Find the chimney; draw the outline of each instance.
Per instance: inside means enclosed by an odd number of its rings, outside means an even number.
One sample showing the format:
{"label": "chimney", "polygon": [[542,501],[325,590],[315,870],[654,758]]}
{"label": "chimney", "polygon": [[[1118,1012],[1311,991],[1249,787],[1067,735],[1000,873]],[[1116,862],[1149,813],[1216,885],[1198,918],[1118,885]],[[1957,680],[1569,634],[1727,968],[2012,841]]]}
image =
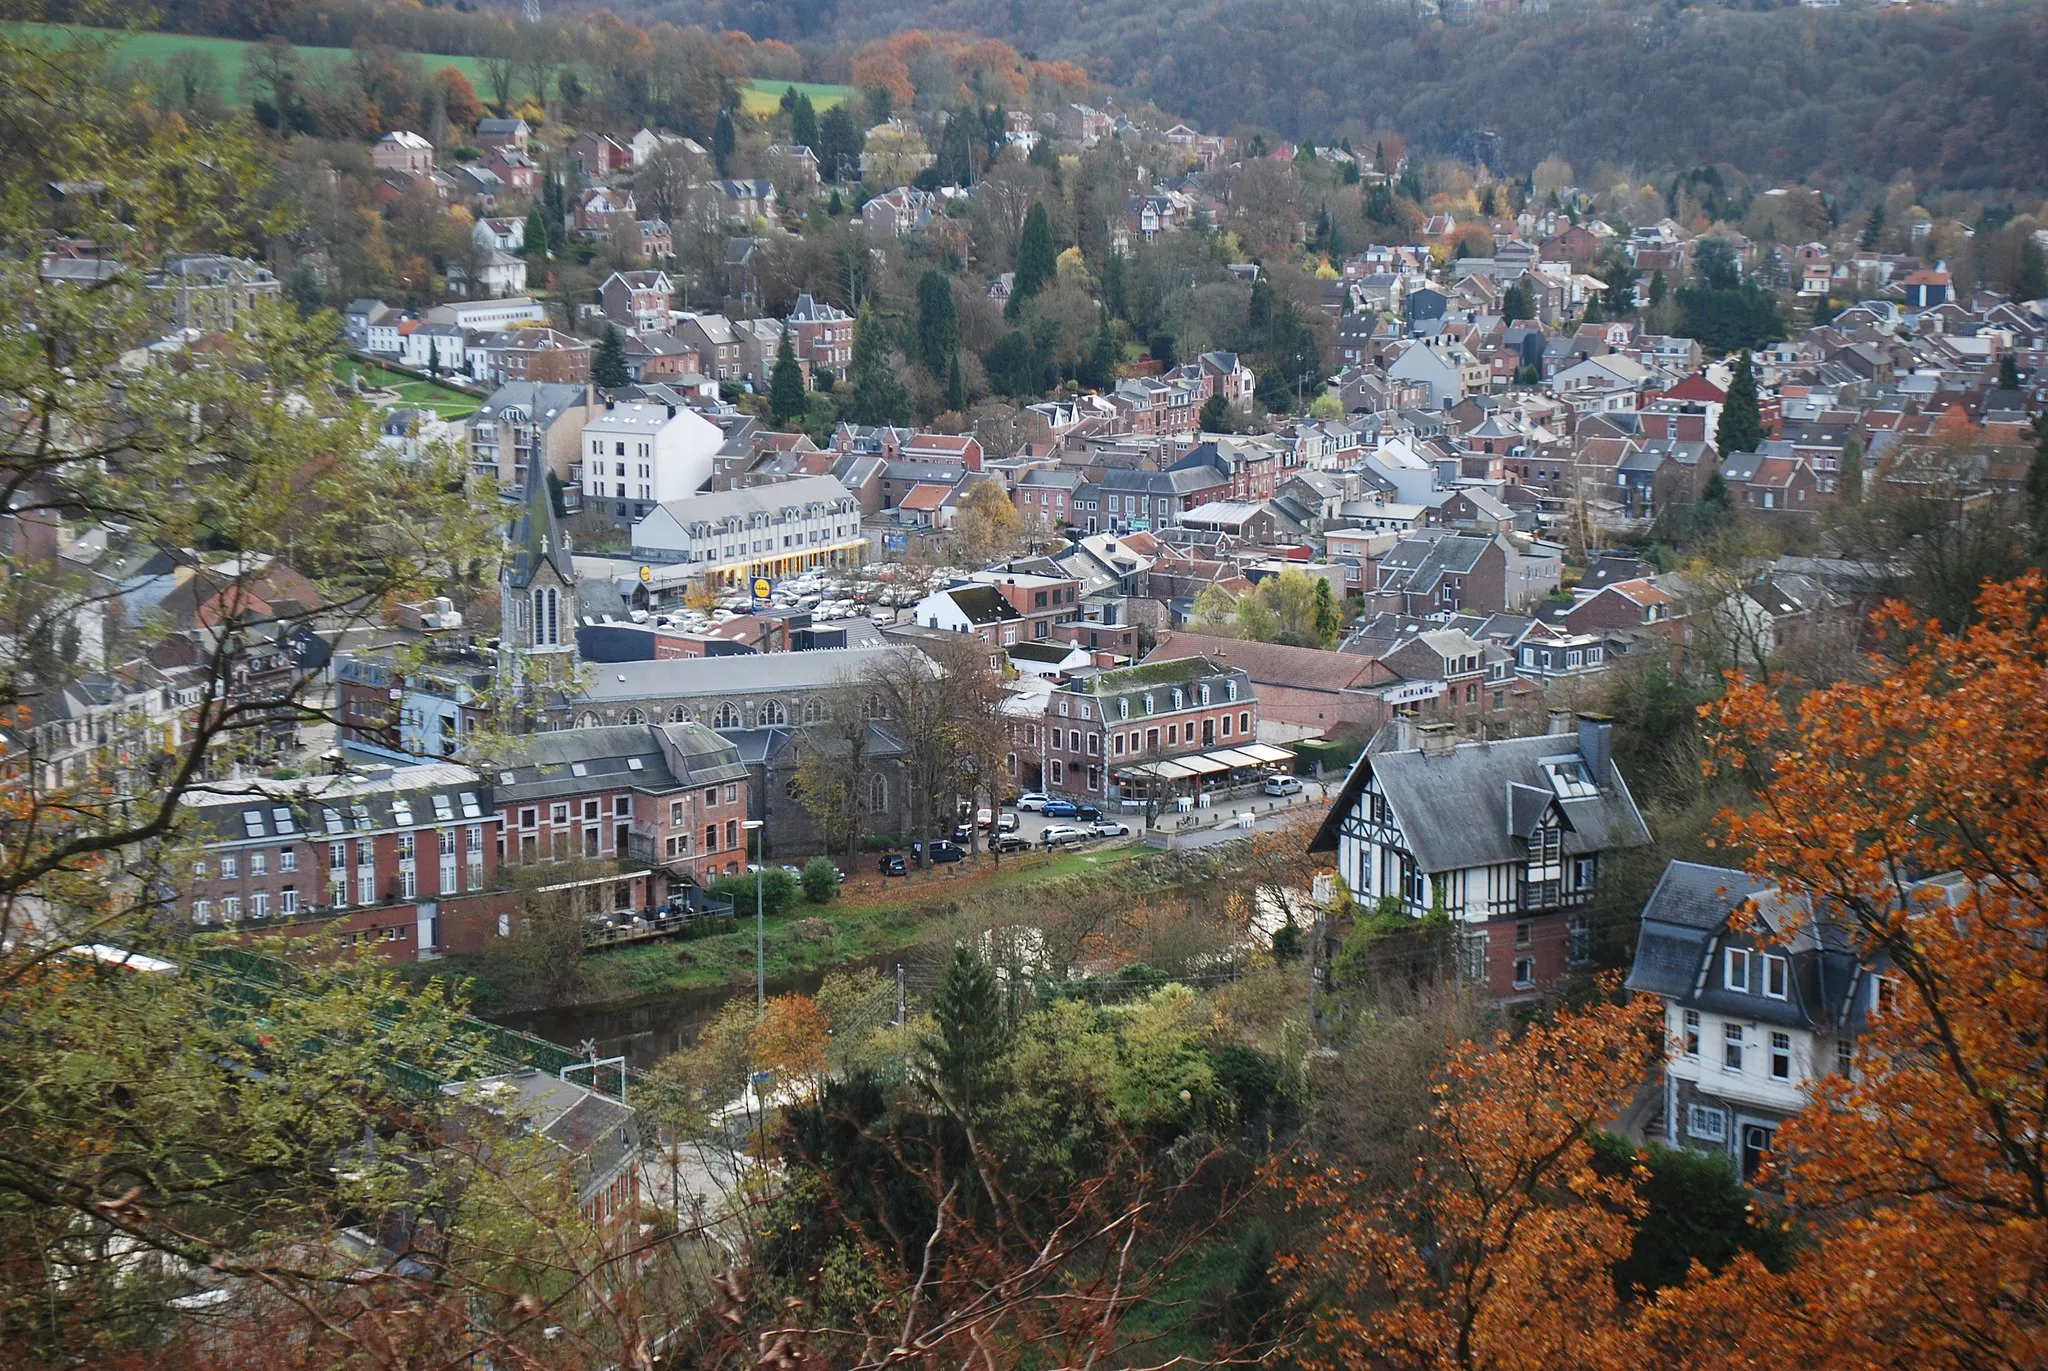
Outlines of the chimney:
{"label": "chimney", "polygon": [[1604,790],[1613,784],[1612,742],[1613,724],[1609,716],[1589,713],[1579,715],[1577,726],[1579,751],[1593,783]]}
{"label": "chimney", "polygon": [[1439,722],[1419,726],[1417,731],[1420,736],[1421,750],[1426,758],[1441,758],[1449,755],[1455,742],[1455,724]]}
{"label": "chimney", "polygon": [[1411,751],[1416,747],[1415,726],[1414,721],[1409,715],[1397,714],[1391,721],[1393,731],[1391,751]]}
{"label": "chimney", "polygon": [[1565,735],[1572,731],[1573,714],[1570,710],[1554,708],[1547,711],[1547,722],[1546,733],[1550,735]]}

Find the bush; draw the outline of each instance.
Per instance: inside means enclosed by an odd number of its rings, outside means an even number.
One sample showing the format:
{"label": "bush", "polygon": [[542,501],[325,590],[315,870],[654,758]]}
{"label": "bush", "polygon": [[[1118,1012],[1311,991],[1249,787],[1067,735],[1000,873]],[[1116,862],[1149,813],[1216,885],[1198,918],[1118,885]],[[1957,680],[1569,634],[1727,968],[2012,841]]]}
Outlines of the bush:
{"label": "bush", "polygon": [[[779,868],[771,868],[757,875],[760,881],[759,900],[765,914],[781,914],[794,903],[798,889],[798,878]],[[750,872],[718,879],[709,886],[710,893],[733,904],[736,914],[754,909],[757,897],[756,890],[757,873]]]}
{"label": "bush", "polygon": [[836,895],[839,883],[838,870],[831,861],[824,856],[813,857],[802,869],[800,882],[804,896],[811,904],[822,904],[828,902]]}
{"label": "bush", "polygon": [[1652,1143],[1641,1157],[1630,1139],[1606,1132],[1592,1136],[1595,1168],[1607,1176],[1634,1172],[1636,1188],[1648,1205],[1628,1258],[1616,1264],[1614,1273],[1618,1294],[1637,1300],[1683,1282],[1694,1259],[1711,1271],[1721,1270],[1741,1250],[1751,1251],[1767,1268],[1780,1272],[1789,1265],[1794,1241],[1778,1215],[1744,1185],[1732,1160],[1722,1154],[1702,1154]]}

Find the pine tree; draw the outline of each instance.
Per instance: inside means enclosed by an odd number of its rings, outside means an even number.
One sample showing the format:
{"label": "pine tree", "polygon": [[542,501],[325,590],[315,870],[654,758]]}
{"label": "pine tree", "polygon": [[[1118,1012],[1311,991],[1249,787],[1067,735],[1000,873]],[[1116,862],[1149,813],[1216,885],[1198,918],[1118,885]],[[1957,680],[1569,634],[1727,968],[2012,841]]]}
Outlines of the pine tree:
{"label": "pine tree", "polygon": [[1863,489],[1863,444],[1852,435],[1846,442],[1839,460],[1838,473],[1838,491],[1841,503],[1853,505],[1860,503]]}
{"label": "pine tree", "polygon": [[1649,303],[1653,309],[1661,305],[1669,293],[1669,284],[1664,272],[1660,267],[1653,272],[1649,290]]}
{"label": "pine tree", "polygon": [[933,1030],[921,1043],[927,1058],[926,1086],[945,1108],[963,1122],[970,1122],[994,1098],[996,1065],[1003,1054],[1007,1033],[995,972],[976,951],[963,945],[955,947],[931,1006]]}
{"label": "pine tree", "polygon": [[770,413],[777,422],[786,424],[803,416],[807,406],[803,376],[790,333],[785,329],[782,334],[772,375],[770,394]]}
{"label": "pine tree", "polygon": [[1874,251],[1878,250],[1886,218],[1886,213],[1883,204],[1879,202],[1870,212],[1860,238],[1859,245],[1862,251]]}
{"label": "pine tree", "polygon": [[1127,319],[1123,255],[1113,250],[1108,254],[1101,271],[1100,284],[1102,299],[1113,318]]}
{"label": "pine tree", "polygon": [[731,110],[723,107],[717,117],[713,135],[713,153],[715,165],[720,177],[727,177],[729,160],[736,149],[736,132]]}
{"label": "pine tree", "polygon": [[625,358],[622,335],[616,326],[608,323],[592,358],[591,377],[594,384],[605,389],[618,389],[630,384],[630,375]]}
{"label": "pine tree", "polygon": [[1508,288],[1503,301],[1502,316],[1510,323],[1535,319],[1534,293],[1527,280],[1517,280]]}
{"label": "pine tree", "polygon": [[1198,419],[1200,432],[1208,433],[1228,433],[1234,431],[1230,406],[1226,397],[1219,393],[1209,397],[1204,403]]}
{"label": "pine tree", "polygon": [[2048,297],[2048,254],[2044,254],[2043,247],[2030,236],[2022,243],[2020,259],[2013,282],[2011,293],[2016,300],[2027,301]]}
{"label": "pine tree", "polygon": [[949,363],[955,356],[959,343],[958,320],[949,276],[943,272],[931,269],[920,278],[917,288],[918,312],[918,340],[922,361],[934,379],[942,378]]}
{"label": "pine tree", "polygon": [[1119,351],[1115,342],[1107,306],[1099,306],[1099,329],[1089,360],[1089,380],[1096,389],[1106,391],[1111,384]]}
{"label": "pine tree", "polygon": [[1754,452],[1764,439],[1756,379],[1750,355],[1745,351],[1738,359],[1724,403],[1716,435],[1716,446],[1724,459],[1733,454]]}
{"label": "pine tree", "polygon": [[948,371],[946,389],[946,403],[949,410],[955,413],[965,413],[966,397],[964,378],[957,351],[950,360]]}
{"label": "pine tree", "polygon": [[2020,382],[2016,359],[2012,352],[2006,352],[1999,357],[1998,385],[2000,389],[2015,390],[2019,388]]}
{"label": "pine tree", "polygon": [[427,367],[430,376],[438,378],[441,371],[441,365],[437,341],[430,340],[430,348]]}
{"label": "pine tree", "polygon": [[890,365],[888,344],[881,326],[868,308],[863,307],[857,319],[849,373],[854,392],[850,417],[856,423],[866,425],[897,425],[907,421],[910,406],[908,393]]}
{"label": "pine tree", "polygon": [[1049,217],[1043,202],[1035,202],[1029,211],[1021,233],[1012,288],[1007,311],[1013,319],[1022,303],[1038,293],[1056,278],[1056,254]]}
{"label": "pine tree", "polygon": [[843,213],[845,208],[838,187],[833,187],[827,207],[827,214],[831,217],[837,217]]}
{"label": "pine tree", "polygon": [[1312,628],[1320,646],[1326,649],[1335,645],[1342,623],[1329,582],[1326,578],[1318,576],[1316,580],[1313,607]]}
{"label": "pine tree", "polygon": [[791,113],[792,129],[792,140],[794,144],[810,148],[816,154],[819,138],[819,121],[812,101],[808,96],[800,93],[797,97]]}
{"label": "pine tree", "polygon": [[536,205],[529,213],[526,219],[522,247],[529,255],[547,256],[549,239],[547,220],[541,208]]}

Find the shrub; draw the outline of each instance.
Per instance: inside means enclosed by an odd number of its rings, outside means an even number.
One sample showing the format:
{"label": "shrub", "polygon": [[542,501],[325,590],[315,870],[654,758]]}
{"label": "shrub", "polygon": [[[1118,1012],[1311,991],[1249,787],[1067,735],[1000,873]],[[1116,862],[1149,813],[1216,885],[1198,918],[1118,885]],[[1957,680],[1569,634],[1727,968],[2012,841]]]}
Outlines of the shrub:
{"label": "shrub", "polygon": [[839,883],[838,871],[832,862],[824,856],[813,857],[801,870],[800,882],[804,896],[812,904],[822,904],[831,900],[837,892]]}
{"label": "shrub", "polygon": [[[759,898],[763,913],[780,914],[793,904],[798,890],[798,878],[779,868],[771,868],[757,875],[760,881]],[[709,886],[710,893],[732,903],[736,914],[751,911],[755,907],[757,873],[750,872],[718,879]]]}

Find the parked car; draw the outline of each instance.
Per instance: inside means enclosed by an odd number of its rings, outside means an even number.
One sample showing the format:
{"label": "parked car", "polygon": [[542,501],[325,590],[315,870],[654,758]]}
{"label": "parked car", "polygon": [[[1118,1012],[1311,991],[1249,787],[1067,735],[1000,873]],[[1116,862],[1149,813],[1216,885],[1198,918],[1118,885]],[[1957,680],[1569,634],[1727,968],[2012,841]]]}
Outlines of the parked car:
{"label": "parked car", "polygon": [[1117,837],[1128,836],[1130,832],[1128,826],[1114,820],[1098,819],[1088,825],[1089,831],[1096,837]]}
{"label": "parked car", "polygon": [[901,854],[885,854],[878,859],[878,871],[885,876],[900,876],[908,874],[906,858]]}
{"label": "parked car", "polygon": [[1099,807],[1091,804],[1077,802],[1075,806],[1074,817],[1085,823],[1093,822],[1102,818],[1102,813]]}
{"label": "parked car", "polygon": [[1028,851],[1032,845],[1028,840],[1014,832],[1004,832],[991,839],[989,846],[991,851],[1000,854],[1018,853]]}
{"label": "parked car", "polygon": [[1296,777],[1284,775],[1274,775],[1266,778],[1262,791],[1269,796],[1289,796],[1301,793],[1303,789],[1303,783]]}
{"label": "parked car", "polygon": [[1007,810],[996,813],[991,826],[990,811],[983,809],[978,823],[984,829],[992,827],[998,833],[1014,832],[1019,827],[1019,817],[1017,813]]}
{"label": "parked car", "polygon": [[1034,812],[1044,812],[1052,798],[1044,792],[1028,792],[1018,797],[1015,803],[1015,808],[1021,811]]}
{"label": "parked car", "polygon": [[[966,851],[955,842],[945,839],[933,839],[929,844],[928,860],[935,865],[959,862],[965,859]],[[911,857],[916,859],[925,854],[926,843],[914,841],[911,846]]]}
{"label": "parked car", "polygon": [[1092,835],[1085,829],[1068,825],[1050,825],[1041,832],[1041,841],[1048,849],[1058,846],[1076,845],[1088,841]]}
{"label": "parked car", "polygon": [[1075,801],[1064,799],[1051,799],[1040,807],[1047,818],[1072,818],[1078,816],[1079,806]]}
{"label": "parked car", "polygon": [[955,825],[951,833],[951,840],[956,843],[963,844],[969,843],[973,836],[973,826],[964,821]]}

